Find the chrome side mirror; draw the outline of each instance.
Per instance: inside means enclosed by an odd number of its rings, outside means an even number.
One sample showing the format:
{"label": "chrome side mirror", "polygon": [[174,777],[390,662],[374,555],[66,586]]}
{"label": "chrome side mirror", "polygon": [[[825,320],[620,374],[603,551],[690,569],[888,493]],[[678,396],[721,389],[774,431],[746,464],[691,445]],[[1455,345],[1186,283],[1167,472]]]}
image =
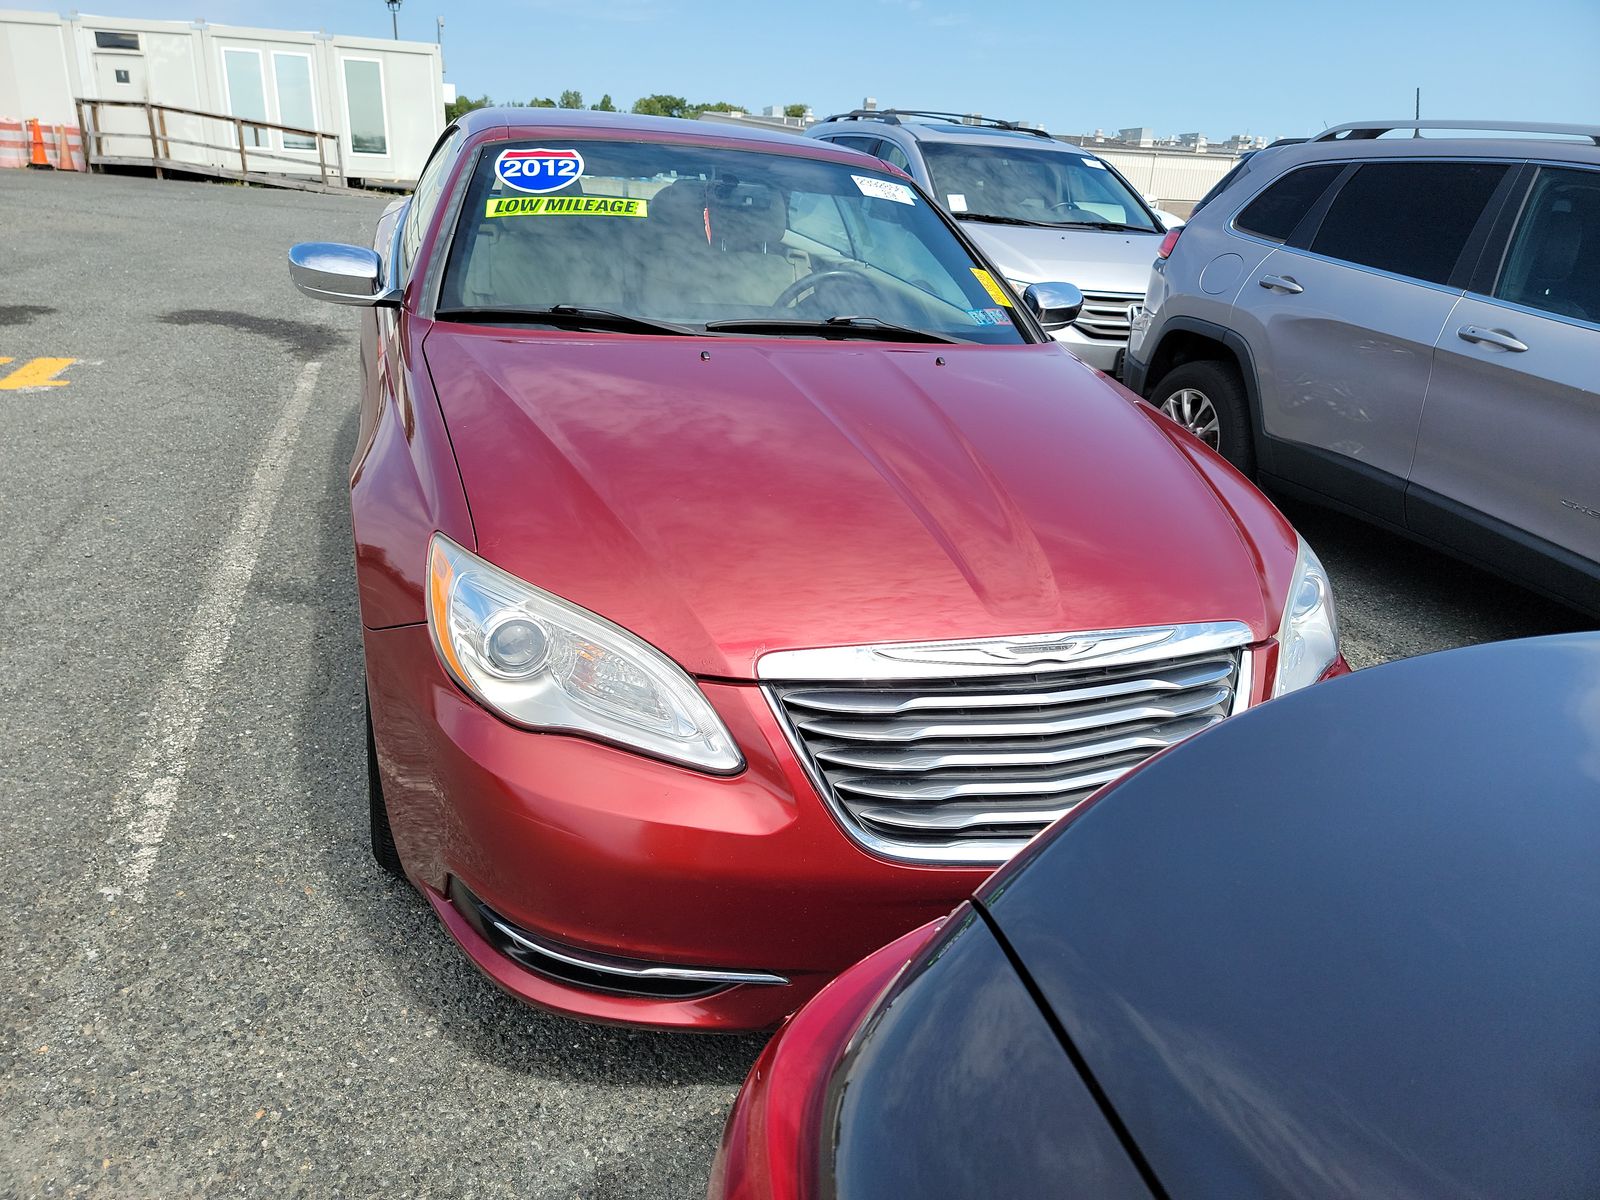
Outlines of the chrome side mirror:
{"label": "chrome side mirror", "polygon": [[375,250],[350,245],[331,243],[302,243],[292,247],[288,253],[290,276],[297,288],[306,296],[336,304],[362,306],[396,306],[399,302],[399,292],[383,287],[381,259]]}
{"label": "chrome side mirror", "polygon": [[1024,304],[1046,331],[1052,332],[1070,325],[1078,316],[1085,300],[1080,290],[1072,284],[1063,282],[1042,282],[1028,286],[1023,293]]}

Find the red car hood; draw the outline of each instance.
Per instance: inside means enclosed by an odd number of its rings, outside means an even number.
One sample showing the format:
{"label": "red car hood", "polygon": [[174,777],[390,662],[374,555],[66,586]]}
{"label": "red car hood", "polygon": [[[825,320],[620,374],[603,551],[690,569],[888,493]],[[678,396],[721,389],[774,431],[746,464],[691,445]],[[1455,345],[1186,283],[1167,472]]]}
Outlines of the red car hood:
{"label": "red car hood", "polygon": [[695,674],[748,680],[765,651],[886,641],[952,639],[1228,619],[1245,621],[1262,640],[1278,625],[1261,580],[1288,572],[1264,557],[1188,455],[1117,389],[1058,347],[933,346],[852,342],[557,335],[439,324],[426,335],[425,352],[464,481],[480,554],[508,571],[633,630]]}

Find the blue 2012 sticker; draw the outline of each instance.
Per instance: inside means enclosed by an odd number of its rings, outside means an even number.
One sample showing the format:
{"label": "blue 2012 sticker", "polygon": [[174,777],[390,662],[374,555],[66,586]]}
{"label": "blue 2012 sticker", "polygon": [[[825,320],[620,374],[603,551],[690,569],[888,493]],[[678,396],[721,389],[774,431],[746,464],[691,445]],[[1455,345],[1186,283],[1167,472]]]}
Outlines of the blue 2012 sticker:
{"label": "blue 2012 sticker", "polygon": [[496,161],[496,177],[508,187],[518,191],[539,194],[559,191],[576,182],[584,172],[584,161],[577,149],[538,149],[508,150],[501,153]]}

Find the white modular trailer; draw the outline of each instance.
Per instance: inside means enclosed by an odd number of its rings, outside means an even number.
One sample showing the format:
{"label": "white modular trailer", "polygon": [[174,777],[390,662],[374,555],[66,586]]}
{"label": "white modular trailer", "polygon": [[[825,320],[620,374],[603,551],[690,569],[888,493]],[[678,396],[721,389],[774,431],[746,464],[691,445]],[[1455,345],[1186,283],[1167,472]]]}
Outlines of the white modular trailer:
{"label": "white modular trailer", "polygon": [[[413,182],[443,126],[444,89],[439,49],[435,44],[209,24],[0,10],[0,116],[69,127],[78,123],[75,99],[138,101],[317,130],[336,135],[346,177],[374,182]],[[163,148],[170,159],[225,167],[238,165],[237,153],[178,143],[185,141],[231,146],[236,136],[230,123],[167,113]],[[272,153],[256,169],[278,173],[318,175],[316,139],[246,127],[247,148]],[[103,108],[102,128],[113,133],[101,148],[111,156],[151,157],[149,120],[142,109]]]}

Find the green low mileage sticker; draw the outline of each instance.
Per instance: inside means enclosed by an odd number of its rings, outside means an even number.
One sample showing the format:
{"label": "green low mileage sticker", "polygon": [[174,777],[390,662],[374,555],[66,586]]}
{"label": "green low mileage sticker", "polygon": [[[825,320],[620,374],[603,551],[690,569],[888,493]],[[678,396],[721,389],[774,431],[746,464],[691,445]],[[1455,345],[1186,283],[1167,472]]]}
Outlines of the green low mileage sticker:
{"label": "green low mileage sticker", "polygon": [[592,215],[643,218],[648,216],[648,201],[638,198],[615,198],[584,196],[509,196],[489,199],[486,206],[486,217],[553,215]]}

